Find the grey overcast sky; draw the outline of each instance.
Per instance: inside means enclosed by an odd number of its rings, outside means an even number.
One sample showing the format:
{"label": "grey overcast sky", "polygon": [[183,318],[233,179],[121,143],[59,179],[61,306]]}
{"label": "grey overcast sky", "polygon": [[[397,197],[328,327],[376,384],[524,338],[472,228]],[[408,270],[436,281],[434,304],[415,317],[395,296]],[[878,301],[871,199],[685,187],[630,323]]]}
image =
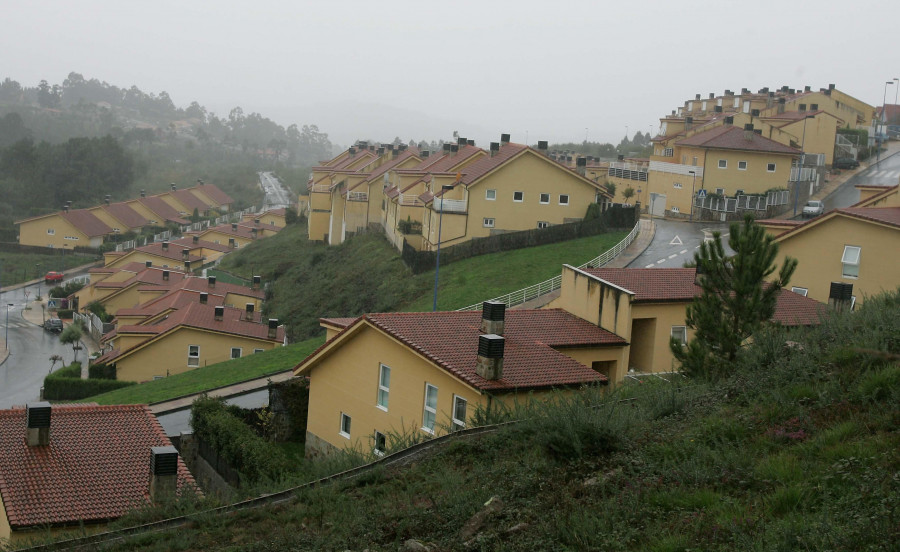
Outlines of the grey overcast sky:
{"label": "grey overcast sky", "polygon": [[[356,139],[448,139],[454,130],[483,146],[508,131],[514,141],[580,141],[584,139],[617,142],[628,131],[657,129],[659,118],[696,94],[765,87],[825,87],[829,84],[872,104],[881,104],[886,81],[900,76],[900,43],[894,23],[900,15],[900,1],[779,1],[731,2],[726,0],[630,1],[445,0],[441,2],[378,0],[304,1],[156,0],[152,2],[88,0],[0,1],[0,75],[34,87],[41,79],[60,84],[71,70],[124,88],[135,84],[145,92],[167,91],[177,105],[184,107],[194,100],[223,117],[236,105],[248,113],[256,111],[282,124],[316,124],[337,143],[346,144]],[[895,85],[887,87],[888,103],[894,103]]]}

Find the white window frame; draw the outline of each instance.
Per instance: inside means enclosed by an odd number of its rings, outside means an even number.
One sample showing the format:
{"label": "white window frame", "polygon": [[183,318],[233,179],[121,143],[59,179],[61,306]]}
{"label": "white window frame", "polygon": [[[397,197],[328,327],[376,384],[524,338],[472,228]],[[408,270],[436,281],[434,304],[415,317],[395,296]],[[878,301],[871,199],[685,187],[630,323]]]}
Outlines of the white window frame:
{"label": "white window frame", "polygon": [[538,221],[537,224],[537,228],[540,229],[545,229],[549,227],[550,223],[546,221]]}
{"label": "white window frame", "polygon": [[[522,191],[514,191],[513,194],[513,201],[516,202],[523,202],[524,200],[524,192]],[[517,194],[519,195],[519,199],[516,199]]]}
{"label": "white window frame", "polygon": [[259,348],[255,348],[253,352],[253,354],[256,354],[265,352],[265,349]]}
{"label": "white window frame", "polygon": [[[241,358],[242,356],[242,348],[240,347],[231,347],[230,359],[234,359]],[[238,356],[233,356],[235,355],[235,351],[237,351]]]}
{"label": "white window frame", "polygon": [[804,297],[808,297],[808,288],[805,288],[796,286],[792,286],[791,291],[795,293]]}
{"label": "white window frame", "polygon": [[719,159],[718,162],[718,168],[721,169],[727,169],[727,160],[725,159]]}
{"label": "white window frame", "polygon": [[671,326],[670,336],[673,338],[677,338],[675,334],[677,329],[681,335],[681,341],[682,345],[687,345],[687,331],[686,326],[682,325]]}
{"label": "white window frame", "polygon": [[490,228],[494,228],[495,224],[495,219],[486,217],[483,220],[483,227]]}
{"label": "white window frame", "polygon": [[706,111],[707,109],[708,102],[705,100],[701,102],[701,111]]}
{"label": "white window frame", "polygon": [[767,163],[767,172],[776,172],[776,169],[777,167],[776,163]]}
{"label": "white window frame", "polygon": [[664,148],[663,152],[663,156],[666,157],[673,157],[674,155],[674,148],[668,147],[670,148]]}
{"label": "white window frame", "polygon": [[[378,388],[376,399],[376,407],[386,412],[388,411],[390,388],[390,379],[391,369],[389,366],[379,363]],[[387,375],[387,384],[384,383],[385,375]]]}
{"label": "white window frame", "polygon": [[724,197],[725,195],[725,189],[723,188],[715,188],[715,192],[716,194]]}
{"label": "white window frame", "polygon": [[733,103],[733,108],[739,108],[740,106],[740,96],[735,96]]}
{"label": "white window frame", "polygon": [[539,196],[539,203],[542,204],[549,204],[550,202],[550,194],[548,193],[541,193]]}
{"label": "white window frame", "polygon": [[[569,206],[570,198],[569,194],[560,194],[559,197],[559,205]],[[565,198],[565,201],[563,201],[563,198]]]}
{"label": "white window frame", "polygon": [[748,162],[746,161],[738,161],[738,170],[743,170],[741,171],[747,170],[748,164]]}
{"label": "white window frame", "polygon": [[[859,270],[861,253],[861,246],[845,245],[841,260],[842,266],[842,278],[857,279],[859,274]],[[848,272],[848,267],[856,267],[851,269]],[[855,257],[851,254],[855,251]],[[851,256],[848,257],[848,252]]]}
{"label": "white window frame", "polygon": [[671,212],[676,213],[680,213],[680,209],[678,207],[674,206],[671,208]]}
{"label": "white window frame", "polygon": [[682,183],[678,182],[674,182],[673,184],[673,188],[676,189],[682,189],[683,187]]}
{"label": "white window frame", "polygon": [[350,433],[352,425],[352,419],[349,415],[344,412],[341,412],[340,422],[340,426],[339,435],[348,439],[350,439]]}
{"label": "white window frame", "polygon": [[692,166],[697,166],[698,161],[698,157],[697,156],[693,156],[692,159]]}
{"label": "white window frame", "polygon": [[[191,367],[195,367],[199,366],[200,352],[200,345],[189,345],[188,349],[188,355],[187,366]],[[196,348],[196,352],[193,356],[191,353],[192,348]],[[194,363],[191,363],[193,359]]]}
{"label": "white window frame", "polygon": [[[384,456],[386,452],[386,435],[376,429],[373,436],[373,453],[377,456]],[[379,449],[379,441],[381,441],[382,445]]]}
{"label": "white window frame", "polygon": [[491,201],[497,200],[496,199],[496,189],[486,189],[485,199]]}
{"label": "white window frame", "polygon": [[[454,394],[453,398],[451,420],[452,431],[462,430],[466,428],[467,399],[458,395]],[[459,413],[457,408],[460,401],[462,402],[463,408],[462,417],[457,416]]]}
{"label": "white window frame", "polygon": [[[425,387],[425,391],[423,399],[423,421],[421,429],[424,431],[433,435],[435,433],[435,429],[437,418],[438,388],[426,382]],[[429,390],[431,389],[435,390],[433,394],[434,398],[433,404],[429,406]],[[428,419],[429,415],[431,416],[430,427]]]}

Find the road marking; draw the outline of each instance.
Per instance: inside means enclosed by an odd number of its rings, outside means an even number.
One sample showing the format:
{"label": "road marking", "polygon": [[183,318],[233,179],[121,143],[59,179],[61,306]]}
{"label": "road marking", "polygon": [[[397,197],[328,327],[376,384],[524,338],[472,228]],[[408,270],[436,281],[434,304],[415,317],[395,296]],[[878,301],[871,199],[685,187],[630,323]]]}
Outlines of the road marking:
{"label": "road marking", "polygon": [[672,254],[668,256],[668,259],[672,259],[676,257],[678,255],[676,254]]}
{"label": "road marking", "polygon": [[676,235],[669,244],[670,245],[683,245],[682,241],[678,235]]}
{"label": "road marking", "polygon": [[666,260],[664,257],[663,259],[659,259],[656,263],[657,264],[661,264],[667,261]]}
{"label": "road marking", "polygon": [[686,249],[684,249],[680,251],[679,254],[685,254],[688,250]]}
{"label": "road marking", "polygon": [[694,249],[698,249],[702,246],[698,245],[694,247],[696,248]]}
{"label": "road marking", "polygon": [[645,266],[645,268],[651,268],[655,266],[655,263],[651,263],[651,264]]}

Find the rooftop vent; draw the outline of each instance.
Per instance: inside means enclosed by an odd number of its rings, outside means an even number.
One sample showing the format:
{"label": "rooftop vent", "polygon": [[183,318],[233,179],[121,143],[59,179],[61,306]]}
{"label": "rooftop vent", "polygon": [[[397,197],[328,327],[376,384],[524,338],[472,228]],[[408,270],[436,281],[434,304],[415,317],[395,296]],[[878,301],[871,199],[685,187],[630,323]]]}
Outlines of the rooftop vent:
{"label": "rooftop vent", "polygon": [[162,447],[151,447],[150,476],[149,492],[152,502],[160,502],[175,495],[177,484],[178,460],[178,451],[172,446],[166,446]]}
{"label": "rooftop vent", "polygon": [[161,245],[162,250],[164,251],[168,251],[168,241],[163,241]]}
{"label": "rooftop vent", "polygon": [[490,301],[483,302],[482,317],[482,321],[480,331],[486,334],[490,334],[503,335],[505,328],[505,310],[506,306],[504,302]]}
{"label": "rooftop vent", "polygon": [[260,288],[261,284],[261,276],[255,274],[252,278],[252,289],[256,290]]}
{"label": "rooftop vent", "polygon": [[448,142],[446,143],[444,143],[442,147],[443,151],[449,153],[451,149],[452,144]]}
{"label": "rooftop vent", "polygon": [[502,336],[494,334],[479,335],[476,364],[475,370],[476,374],[487,380],[498,380],[502,378],[505,340]]}
{"label": "rooftop vent", "polygon": [[187,260],[189,258],[190,250],[188,249],[182,249],[182,258],[183,260]]}
{"label": "rooftop vent", "polygon": [[207,304],[208,302],[208,298],[209,294],[206,292],[201,292],[199,298],[199,299],[200,304]]}
{"label": "rooftop vent", "polygon": [[354,156],[355,155],[357,151],[356,148],[351,146],[351,147],[348,148],[348,152],[350,156]]}
{"label": "rooftop vent", "polygon": [[711,93],[708,94],[708,99],[713,99],[715,98],[715,94],[711,92]]}
{"label": "rooftop vent", "polygon": [[498,142],[491,142],[489,148],[491,158],[492,157],[499,153],[500,145]]}
{"label": "rooftop vent", "polygon": [[210,289],[214,289],[216,284],[216,276],[208,276],[208,286]]}
{"label": "rooftop vent", "polygon": [[475,146],[475,141],[472,139],[468,139],[467,141],[467,145],[471,146]]}
{"label": "rooftop vent", "polygon": [[253,303],[246,303],[245,306],[245,311],[248,316],[248,319],[251,318],[255,308],[255,304]]}
{"label": "rooftop vent", "polygon": [[214,320],[217,321],[222,321],[224,317],[224,306],[215,306],[214,309]]}
{"label": "rooftop vent", "polygon": [[177,187],[175,183],[171,183],[171,189],[172,191],[176,191],[177,189]]}
{"label": "rooftop vent", "polygon": [[26,405],[26,442],[27,446],[49,446],[50,429],[51,421],[51,412],[52,408],[49,402],[37,402]]}
{"label": "rooftop vent", "polygon": [[148,260],[149,261],[145,261],[145,267],[148,268],[152,267],[152,261]]}
{"label": "rooftop vent", "polygon": [[236,231],[238,227],[238,224],[236,223],[231,223],[231,229],[234,231]]}
{"label": "rooftop vent", "polygon": [[169,276],[170,274],[168,270],[163,270],[162,273],[162,279],[163,281],[167,281],[169,280]]}
{"label": "rooftop vent", "polygon": [[270,339],[275,339],[277,336],[278,319],[268,319],[268,328],[267,337]]}
{"label": "rooftop vent", "polygon": [[457,140],[457,144],[461,146],[463,146],[467,145],[467,139],[463,137],[459,137]]}
{"label": "rooftop vent", "polygon": [[428,150],[423,150],[420,152],[422,158],[425,159],[429,157],[431,152]]}
{"label": "rooftop vent", "polygon": [[804,87],[804,92],[810,92],[811,90],[811,86],[808,85]]}
{"label": "rooftop vent", "polygon": [[749,123],[744,125],[744,139],[748,141],[752,140],[754,132],[754,125]]}
{"label": "rooftop vent", "polygon": [[701,98],[701,94],[697,93],[696,95],[695,93],[695,100],[700,100]]}
{"label": "rooftop vent", "polygon": [[199,235],[194,235],[192,238],[192,243],[197,244],[199,243]]}
{"label": "rooftop vent", "polygon": [[539,142],[538,140],[537,147],[538,151],[543,152],[545,155],[548,149],[548,141],[544,140],[540,140]]}
{"label": "rooftop vent", "polygon": [[501,140],[500,138],[501,145],[505,145],[509,143],[510,141],[510,134],[506,133],[502,134],[501,135]]}

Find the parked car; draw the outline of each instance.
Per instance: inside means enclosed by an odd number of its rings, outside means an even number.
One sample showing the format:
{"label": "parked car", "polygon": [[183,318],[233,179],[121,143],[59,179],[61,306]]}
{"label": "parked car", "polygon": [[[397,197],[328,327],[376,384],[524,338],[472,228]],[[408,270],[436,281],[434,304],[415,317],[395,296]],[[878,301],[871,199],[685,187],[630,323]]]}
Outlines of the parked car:
{"label": "parked car", "polygon": [[63,323],[61,319],[57,318],[50,318],[44,322],[43,326],[44,330],[54,333],[61,333],[63,329]]}
{"label": "parked car", "polygon": [[859,162],[853,158],[836,158],[833,163],[833,168],[844,169],[853,169],[859,167]]}
{"label": "parked car", "polygon": [[50,271],[45,276],[45,283],[60,283],[63,281],[64,277],[63,273],[55,272]]}
{"label": "parked car", "polygon": [[816,200],[809,200],[803,208],[802,213],[804,217],[808,216],[812,217],[821,215],[824,211],[824,202]]}

